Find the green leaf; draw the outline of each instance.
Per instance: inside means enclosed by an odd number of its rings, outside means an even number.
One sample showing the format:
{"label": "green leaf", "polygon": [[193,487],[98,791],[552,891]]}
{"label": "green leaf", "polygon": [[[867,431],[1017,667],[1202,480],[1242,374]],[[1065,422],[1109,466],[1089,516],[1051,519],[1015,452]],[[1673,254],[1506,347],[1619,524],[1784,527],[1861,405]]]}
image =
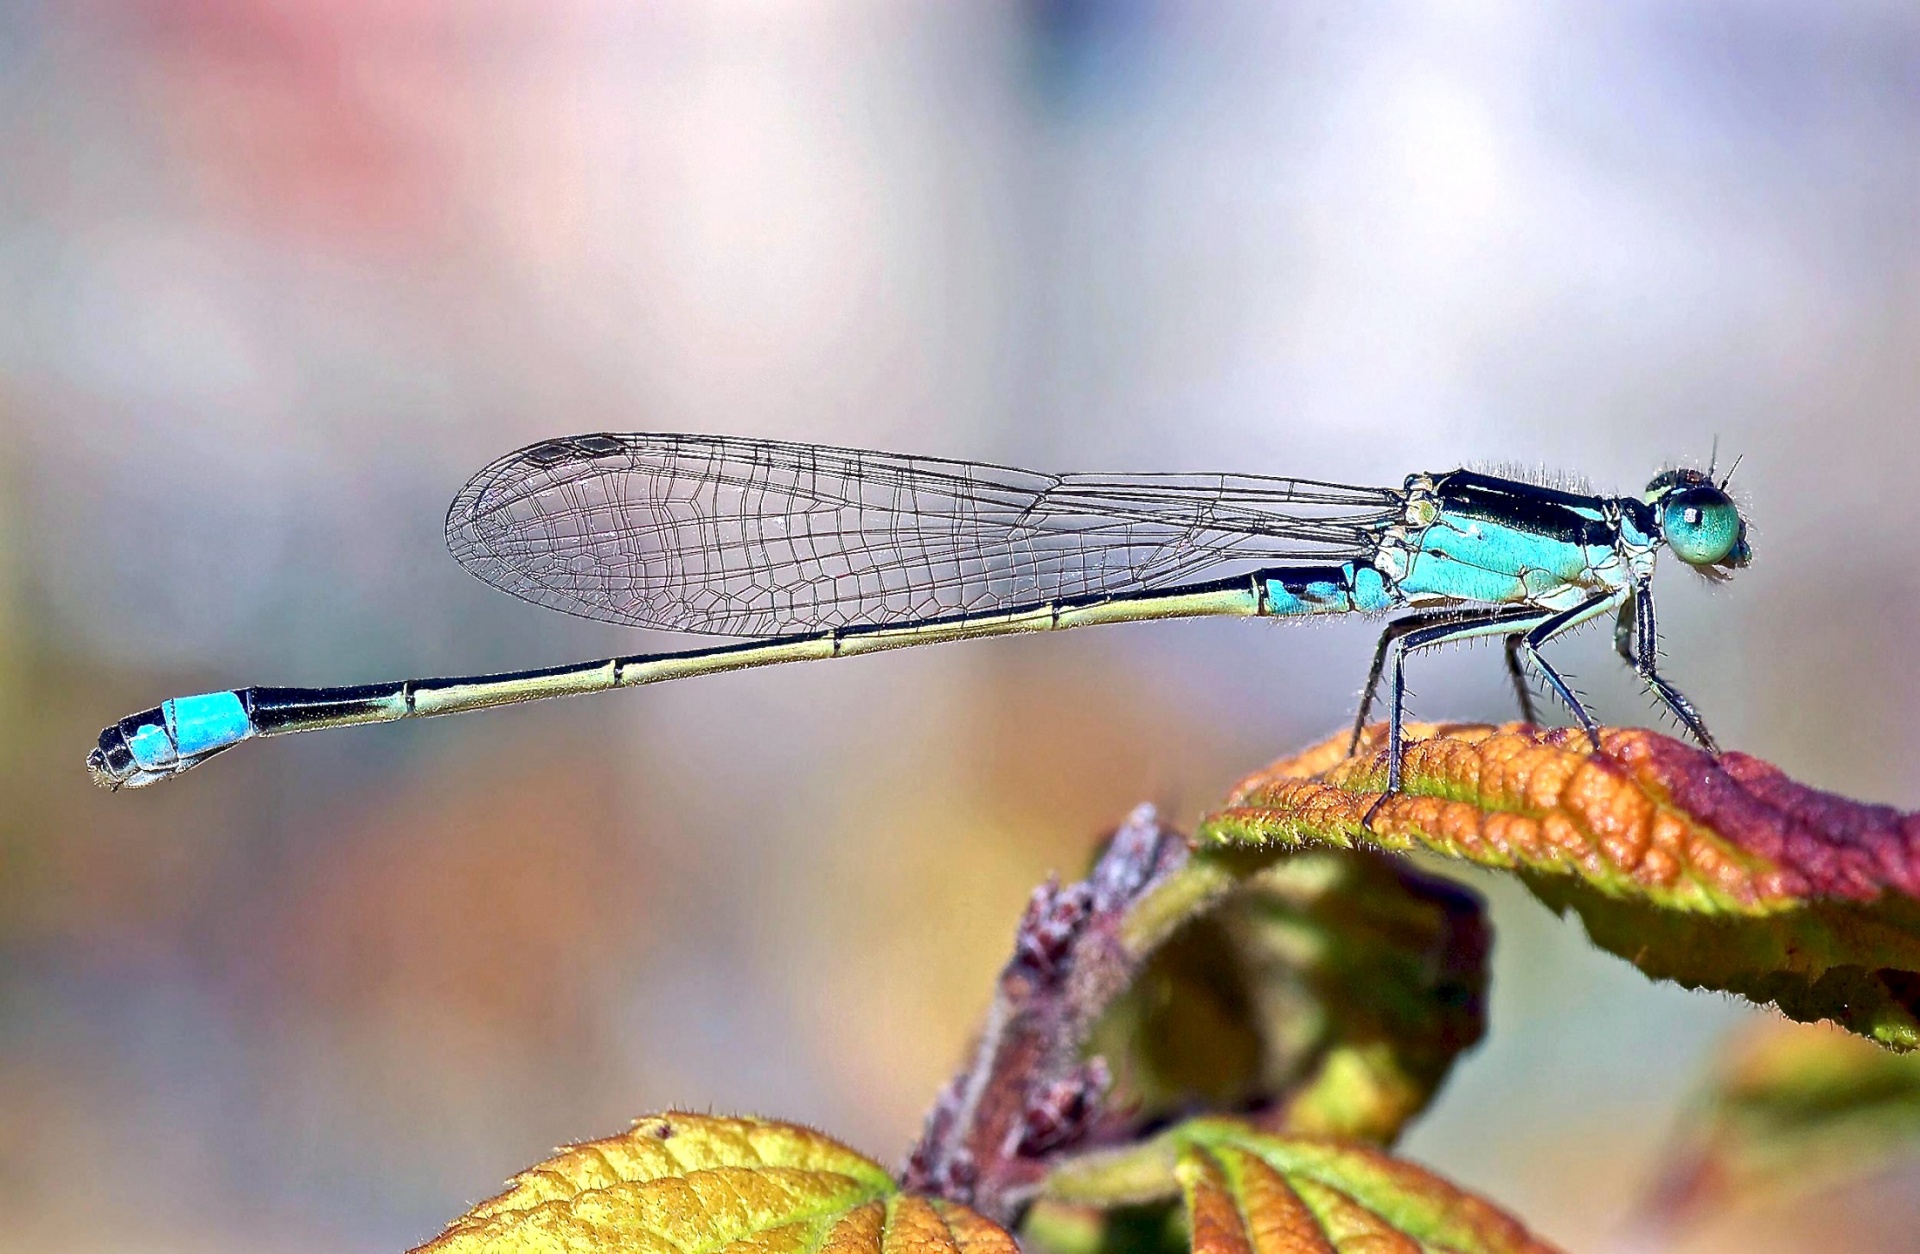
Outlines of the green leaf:
{"label": "green leaf", "polygon": [[[1195,1109],[1266,1109],[1272,1126],[1388,1142],[1430,1101],[1456,1057],[1483,1035],[1489,939],[1480,902],[1473,894],[1386,858],[1339,851],[1270,860],[1264,868],[1238,858],[1239,887],[1171,936],[1149,959],[1139,978],[1110,1009],[1090,1048],[1108,1059],[1126,1103],[1150,1118]],[[1232,855],[1202,854],[1225,864]]]}
{"label": "green leaf", "polygon": [[1684,1220],[1740,1197],[1809,1193],[1875,1171],[1895,1157],[1920,1150],[1920,1054],[1894,1054],[1836,1030],[1772,1022],[1755,1024],[1722,1056],[1686,1122],[1685,1139],[1660,1175],[1662,1186],[1650,1210],[1666,1222]]}
{"label": "green leaf", "polygon": [[779,1122],[675,1113],[640,1118],[626,1134],[573,1146],[516,1176],[506,1192],[473,1208],[415,1254],[580,1254],[584,1251],[630,1251],[636,1254],[704,1254],[724,1248],[740,1254],[1019,1254],[1010,1234],[970,1210],[949,1202],[900,1194],[888,1173],[877,1164],[814,1130]]}
{"label": "green leaf", "polygon": [[1496,1206],[1418,1167],[1369,1146],[1322,1139],[1261,1134],[1229,1120],[1197,1120],[1173,1132],[1179,1155],[1175,1171],[1186,1203],[1193,1254],[1372,1254],[1376,1251],[1447,1251],[1453,1254],[1547,1254],[1554,1249]]}
{"label": "green leaf", "polygon": [[1197,838],[1209,846],[1272,849],[1354,848],[1429,853],[1514,872],[1549,907],[1578,914],[1592,940],[1656,977],[1740,994],[1802,1020],[1828,1019],[1897,1050],[1920,1044],[1920,817],[1800,786],[1764,762],[1736,752],[1716,758],[1665,736],[1642,730],[1606,730],[1598,753],[1575,731],[1506,726],[1415,726],[1408,728],[1404,793],[1386,802],[1366,825],[1386,772],[1377,734],[1350,760],[1342,736],[1248,779],[1202,824]]}

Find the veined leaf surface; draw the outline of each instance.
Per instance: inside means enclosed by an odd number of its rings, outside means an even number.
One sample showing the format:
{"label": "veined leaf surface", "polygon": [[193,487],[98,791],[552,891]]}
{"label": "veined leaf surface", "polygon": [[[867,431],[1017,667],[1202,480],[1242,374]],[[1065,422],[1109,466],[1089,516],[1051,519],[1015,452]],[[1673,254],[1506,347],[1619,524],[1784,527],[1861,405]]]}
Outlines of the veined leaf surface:
{"label": "veined leaf surface", "polygon": [[1430,853],[1516,873],[1544,903],[1578,913],[1594,941],[1656,977],[1740,994],[1802,1020],[1828,1019],[1896,1049],[1920,1047],[1920,816],[1809,789],[1761,760],[1733,752],[1719,758],[1648,730],[1606,730],[1597,753],[1578,731],[1509,727],[1414,725],[1408,728],[1404,793],[1382,805],[1369,829],[1364,821],[1385,777],[1384,751],[1371,742],[1348,759],[1344,735],[1250,777],[1200,827],[1206,845],[1308,848],[1332,846]]}
{"label": "veined leaf surface", "polygon": [[1132,1179],[1142,1202],[1155,1195],[1177,1195],[1184,1201],[1192,1254],[1553,1254],[1555,1248],[1495,1205],[1377,1147],[1340,1139],[1266,1133],[1236,1119],[1198,1118],[1177,1126],[1149,1143],[1062,1168],[1051,1196],[1070,1202],[1100,1190],[1100,1177]]}
{"label": "veined leaf surface", "polygon": [[624,1134],[573,1146],[515,1176],[506,1192],[475,1207],[415,1254],[696,1254],[724,1250],[739,1254],[999,1254],[1018,1254],[1007,1232],[957,1203],[901,1194],[885,1168],[818,1132],[789,1123],[673,1112],[641,1118]]}

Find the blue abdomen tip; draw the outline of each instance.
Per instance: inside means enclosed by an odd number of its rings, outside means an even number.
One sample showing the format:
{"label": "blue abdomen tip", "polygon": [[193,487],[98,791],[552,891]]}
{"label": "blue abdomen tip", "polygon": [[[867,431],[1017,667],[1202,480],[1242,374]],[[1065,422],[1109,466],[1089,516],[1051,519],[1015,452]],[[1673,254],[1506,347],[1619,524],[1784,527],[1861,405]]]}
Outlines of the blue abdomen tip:
{"label": "blue abdomen tip", "polygon": [[237,693],[227,691],[173,699],[161,707],[181,757],[191,757],[235,743],[253,734],[252,724]]}

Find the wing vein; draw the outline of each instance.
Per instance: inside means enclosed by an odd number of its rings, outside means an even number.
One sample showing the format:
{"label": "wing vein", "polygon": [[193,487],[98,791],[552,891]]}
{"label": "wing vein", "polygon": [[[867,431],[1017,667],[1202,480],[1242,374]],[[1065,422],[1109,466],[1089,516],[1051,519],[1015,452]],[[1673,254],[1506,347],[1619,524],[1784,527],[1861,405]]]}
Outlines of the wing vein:
{"label": "wing vein", "polygon": [[511,453],[478,473],[455,498],[447,519],[448,545],[461,564],[485,582],[536,604],[603,621],[738,636],[765,636],[1004,609],[1061,598],[1126,595],[1252,565],[1371,557],[1405,501],[1401,491],[1311,480],[1228,474],[1047,475],[1001,466],[774,441],[695,435],[601,434],[550,441]]}

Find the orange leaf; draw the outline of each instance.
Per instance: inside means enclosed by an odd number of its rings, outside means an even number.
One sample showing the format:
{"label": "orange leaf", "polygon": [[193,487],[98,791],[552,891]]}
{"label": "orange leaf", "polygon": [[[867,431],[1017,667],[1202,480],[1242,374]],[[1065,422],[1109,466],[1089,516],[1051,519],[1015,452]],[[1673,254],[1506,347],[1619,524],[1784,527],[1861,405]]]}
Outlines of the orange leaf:
{"label": "orange leaf", "polygon": [[1176,1173],[1186,1199],[1194,1254],[1418,1254],[1430,1248],[1465,1254],[1552,1254],[1553,1249],[1500,1209],[1422,1169],[1371,1147],[1316,1138],[1267,1135],[1227,1120],[1195,1120],[1171,1134],[1181,1148]]}
{"label": "orange leaf", "polygon": [[1199,839],[1216,845],[1368,847],[1401,852],[1423,851],[1516,872],[1535,894],[1555,908],[1578,911],[1593,940],[1658,977],[1740,993],[1800,1019],[1830,1019],[1897,1049],[1920,1043],[1920,817],[1800,786],[1766,763],[1736,752],[1716,758],[1670,738],[1642,730],[1604,730],[1598,753],[1578,731],[1506,726],[1409,726],[1404,793],[1382,805],[1369,829],[1363,824],[1386,771],[1377,731],[1352,759],[1341,736],[1245,780],[1201,826]]}

